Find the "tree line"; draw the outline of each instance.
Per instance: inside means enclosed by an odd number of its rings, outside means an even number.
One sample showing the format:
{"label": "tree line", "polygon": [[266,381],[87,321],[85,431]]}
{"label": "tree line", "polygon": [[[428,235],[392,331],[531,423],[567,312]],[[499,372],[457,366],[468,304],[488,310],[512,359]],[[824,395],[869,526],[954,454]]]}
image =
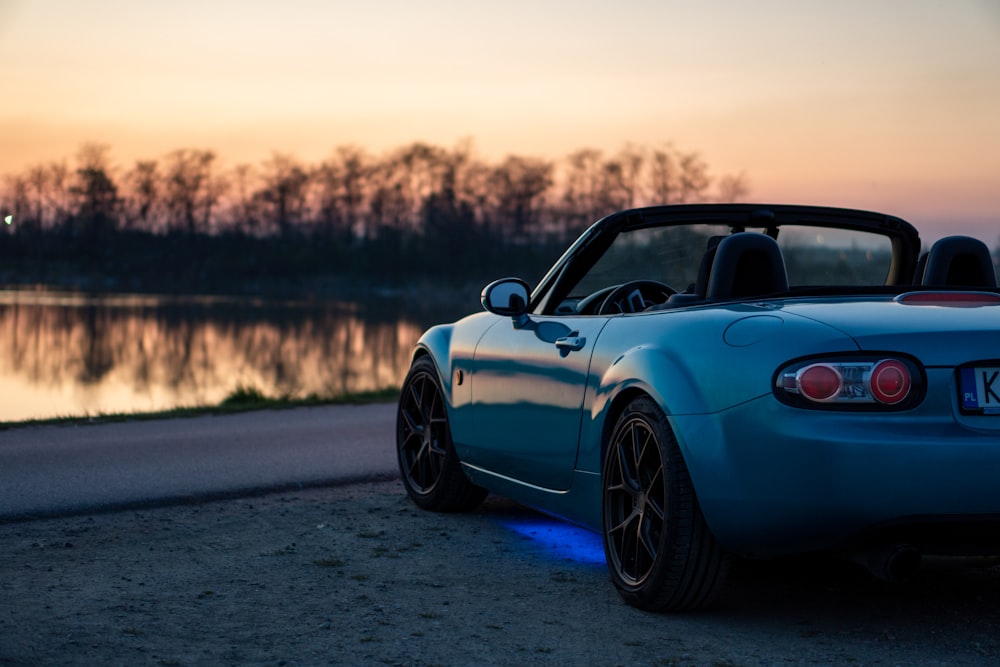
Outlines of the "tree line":
{"label": "tree line", "polygon": [[398,286],[423,280],[461,285],[515,272],[534,279],[575,236],[597,219],[616,210],[649,204],[741,199],[749,192],[743,175],[713,176],[701,155],[672,147],[627,145],[612,154],[583,148],[557,160],[511,155],[493,163],[478,157],[469,141],[450,149],[418,142],[376,155],[356,146],[340,146],[320,164],[307,164],[291,155],[276,152],[262,162],[225,168],[212,150],[182,149],[123,168],[112,164],[108,145],[85,144],[73,159],[41,164],[4,176],[0,190],[0,215],[8,222],[0,230],[0,282],[65,284],[117,290],[220,291],[257,291],[280,285]]}

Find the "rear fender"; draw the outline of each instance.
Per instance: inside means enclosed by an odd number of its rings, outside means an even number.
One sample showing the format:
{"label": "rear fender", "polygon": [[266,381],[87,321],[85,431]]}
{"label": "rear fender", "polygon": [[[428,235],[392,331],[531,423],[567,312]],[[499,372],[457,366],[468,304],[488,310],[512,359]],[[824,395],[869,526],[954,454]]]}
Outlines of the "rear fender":
{"label": "rear fender", "polygon": [[668,417],[674,413],[702,413],[708,411],[710,400],[704,393],[700,383],[694,382],[693,369],[676,353],[663,347],[639,346],[628,351],[608,366],[591,392],[581,428],[580,450],[577,464],[578,470],[600,474],[603,452],[603,443],[607,440],[622,409],[635,395],[646,394],[653,398]]}
{"label": "rear fender", "polygon": [[[690,460],[692,447],[702,447],[701,439],[678,431],[676,416],[715,414],[772,393],[773,372],[790,359],[819,351],[831,353],[858,350],[853,340],[828,326],[798,317],[786,317],[779,313],[753,314],[733,319],[733,310],[702,314],[697,326],[655,331],[645,325],[656,322],[655,317],[643,317],[643,321],[626,327],[627,318],[620,318],[621,327],[612,329],[617,322],[610,323],[595,351],[582,429],[578,466],[580,470],[599,473],[602,463],[602,447],[621,409],[631,397],[641,392],[653,398],[670,421],[686,460]],[[637,343],[622,353],[600,344],[605,341],[621,340],[627,336]],[[751,330],[754,336],[737,336]]]}

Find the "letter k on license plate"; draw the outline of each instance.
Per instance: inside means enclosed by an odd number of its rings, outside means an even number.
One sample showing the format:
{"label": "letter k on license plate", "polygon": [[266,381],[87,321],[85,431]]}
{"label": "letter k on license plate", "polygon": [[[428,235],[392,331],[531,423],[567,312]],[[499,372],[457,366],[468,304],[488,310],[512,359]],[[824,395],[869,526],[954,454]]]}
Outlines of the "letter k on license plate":
{"label": "letter k on license plate", "polygon": [[960,383],[959,387],[962,411],[964,413],[996,415],[1000,415],[1000,365],[989,367],[969,367],[961,368],[959,372]]}

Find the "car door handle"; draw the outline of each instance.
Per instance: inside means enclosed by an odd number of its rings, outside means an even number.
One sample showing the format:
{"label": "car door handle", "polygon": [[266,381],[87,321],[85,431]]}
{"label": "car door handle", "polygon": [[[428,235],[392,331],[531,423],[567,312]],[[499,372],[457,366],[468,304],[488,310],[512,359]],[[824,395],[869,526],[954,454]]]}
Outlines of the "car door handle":
{"label": "car door handle", "polygon": [[583,348],[586,343],[586,338],[578,336],[568,336],[556,339],[555,344],[560,350],[571,351],[577,351]]}

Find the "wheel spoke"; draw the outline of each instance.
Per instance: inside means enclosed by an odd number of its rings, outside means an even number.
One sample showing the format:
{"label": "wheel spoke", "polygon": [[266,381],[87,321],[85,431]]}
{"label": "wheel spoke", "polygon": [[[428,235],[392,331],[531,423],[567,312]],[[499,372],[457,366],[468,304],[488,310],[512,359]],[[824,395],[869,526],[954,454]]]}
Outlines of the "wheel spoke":
{"label": "wheel spoke", "polygon": [[401,409],[400,414],[405,423],[405,429],[406,435],[412,434],[420,428],[408,410]]}
{"label": "wheel spoke", "polygon": [[629,474],[636,487],[639,488],[641,483],[639,476],[640,470],[640,463],[642,450],[641,435],[635,424],[630,427],[630,459]]}
{"label": "wheel spoke", "polygon": [[630,573],[634,579],[639,580],[645,577],[653,561],[653,554],[650,552],[643,529],[643,523],[641,520],[637,522],[636,529],[633,534],[634,542],[632,549],[632,570]]}
{"label": "wheel spoke", "polygon": [[487,490],[475,484],[463,468],[453,444],[449,418],[450,413],[449,402],[441,384],[437,367],[432,358],[423,356],[414,360],[401,389],[396,420],[396,451],[401,478],[407,494],[415,504],[425,510],[438,511],[463,511],[475,507],[487,496]]}
{"label": "wheel spoke", "polygon": [[[626,441],[631,437],[624,437],[621,442],[616,445],[620,479],[623,485],[627,486],[630,490],[634,490],[638,488],[638,484],[633,473],[634,469],[634,458],[630,449],[632,449]],[[631,430],[626,436],[632,436]]]}
{"label": "wheel spoke", "polygon": [[411,382],[408,388],[409,390],[410,400],[414,406],[419,412],[422,401],[420,395],[418,392],[417,381]]}
{"label": "wheel spoke", "polygon": [[644,517],[637,533],[637,539],[642,546],[644,551],[649,557],[650,565],[655,560],[658,550],[659,530],[657,529],[661,524]]}
{"label": "wheel spoke", "polygon": [[609,532],[617,534],[621,534],[625,535],[629,533],[629,526],[638,520],[641,516],[634,506],[627,516],[626,516],[609,528]]}
{"label": "wheel spoke", "polygon": [[605,505],[606,519],[605,528],[612,558],[622,577],[636,585],[645,580],[656,563],[665,519],[665,506],[663,492],[664,473],[659,444],[655,435],[644,420],[636,418],[623,425],[612,445],[614,450],[605,473]]}
{"label": "wheel spoke", "polygon": [[447,452],[447,420],[441,395],[433,378],[426,373],[419,373],[412,377],[405,388],[400,410],[400,437],[399,448],[404,472],[414,488],[422,493],[427,493],[433,488],[442,473]]}
{"label": "wheel spoke", "polygon": [[658,445],[652,434],[648,431],[644,430],[644,437],[641,446],[641,450],[637,464],[637,479],[640,486],[644,491],[648,492],[654,487],[656,479],[662,470]]}
{"label": "wheel spoke", "polygon": [[661,465],[650,482],[649,490],[646,496],[646,512],[651,514],[659,520],[661,524],[664,522],[666,515],[665,499],[663,493],[663,469]]}

